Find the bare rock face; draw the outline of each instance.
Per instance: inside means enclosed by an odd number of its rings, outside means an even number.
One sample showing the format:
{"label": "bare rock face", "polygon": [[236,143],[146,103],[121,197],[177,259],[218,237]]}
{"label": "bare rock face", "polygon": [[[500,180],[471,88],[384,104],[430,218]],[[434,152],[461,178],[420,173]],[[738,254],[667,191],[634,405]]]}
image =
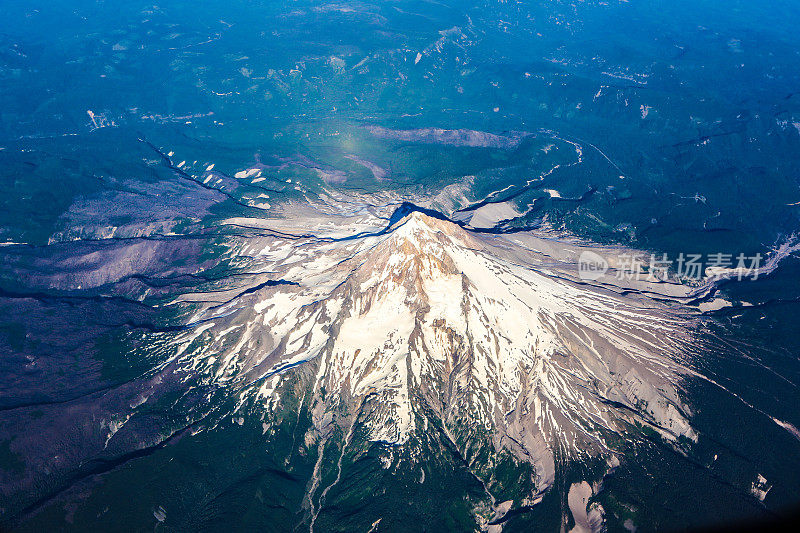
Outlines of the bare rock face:
{"label": "bare rock face", "polygon": [[607,284],[580,282],[573,262],[516,239],[468,232],[453,223],[414,211],[383,231],[351,239],[262,237],[238,243],[231,250],[251,272],[260,272],[250,288],[214,294],[184,296],[183,302],[204,301],[191,321],[195,326],[183,339],[183,346],[203,346],[180,355],[188,365],[217,382],[235,384],[243,400],[256,398],[264,407],[266,420],[282,409],[287,377],[302,372],[312,392],[314,427],[307,441],[326,440],[337,426],[346,434],[358,418],[367,426],[370,440],[402,445],[437,425],[464,455],[480,478],[492,477],[492,463],[469,451],[489,447],[492,454],[509,453],[518,461],[533,465],[535,492],[524,502],[532,505],[553,482],[558,457],[613,454],[613,438],[639,425],[649,427],[668,439],[697,438],[688,422],[689,410],[678,395],[682,348],[690,341],[689,319],[674,307]]}

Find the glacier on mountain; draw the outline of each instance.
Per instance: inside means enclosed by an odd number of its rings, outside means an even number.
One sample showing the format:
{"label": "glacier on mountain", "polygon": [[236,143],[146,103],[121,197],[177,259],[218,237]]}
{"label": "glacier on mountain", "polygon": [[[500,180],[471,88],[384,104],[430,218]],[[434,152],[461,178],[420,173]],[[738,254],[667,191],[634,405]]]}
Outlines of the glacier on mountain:
{"label": "glacier on mountain", "polygon": [[[182,355],[185,364],[238,391],[242,403],[255,397],[267,413],[282,409],[282,383],[287,375],[299,372],[309,375],[313,418],[311,441],[325,439],[336,425],[346,432],[368,402],[371,411],[365,419],[370,439],[400,446],[427,427],[426,418],[434,417],[454,436],[465,421],[490,437],[493,449],[507,451],[534,467],[538,495],[553,483],[557,457],[614,455],[613,438],[637,427],[648,427],[670,440],[697,438],[690,424],[691,410],[680,396],[681,377],[689,372],[686,360],[696,313],[682,305],[692,288],[658,279],[621,283],[612,275],[622,250],[594,247],[610,259],[611,272],[593,282],[579,277],[577,258],[588,246],[532,232],[497,234],[472,232],[431,211],[405,209],[385,229],[349,233],[339,224],[325,223],[338,236],[320,236],[319,224],[313,233],[289,234],[284,226],[268,234],[232,242],[228,257],[248,273],[248,284],[212,293],[184,295],[179,302],[193,304],[192,329],[184,334],[184,346],[203,346]],[[358,229],[364,224],[348,219]]]}

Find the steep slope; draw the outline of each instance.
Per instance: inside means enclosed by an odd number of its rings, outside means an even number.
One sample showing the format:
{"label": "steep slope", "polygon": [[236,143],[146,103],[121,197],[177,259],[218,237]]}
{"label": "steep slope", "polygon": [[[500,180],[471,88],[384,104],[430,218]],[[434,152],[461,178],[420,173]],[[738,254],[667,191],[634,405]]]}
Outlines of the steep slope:
{"label": "steep slope", "polygon": [[325,441],[337,428],[346,436],[358,419],[367,427],[369,439],[401,446],[436,424],[457,447],[480,478],[491,478],[491,463],[474,451],[489,446],[492,455],[509,452],[516,460],[534,465],[533,492],[523,503],[530,506],[553,483],[557,457],[612,455],[614,437],[638,425],[651,427],[667,439],[696,438],[687,420],[689,409],[678,397],[681,350],[690,340],[688,317],[648,297],[575,279],[575,264],[519,245],[519,241],[471,233],[452,223],[415,211],[379,233],[346,240],[265,238],[245,242],[234,252],[263,279],[252,288],[214,294],[215,303],[207,303],[210,293],[185,296],[184,301],[207,300],[191,320],[195,327],[184,339],[183,361],[218,383],[226,383],[240,390],[241,403],[256,396],[267,414],[284,409],[282,384],[294,373],[308,375],[314,426],[307,442]]}

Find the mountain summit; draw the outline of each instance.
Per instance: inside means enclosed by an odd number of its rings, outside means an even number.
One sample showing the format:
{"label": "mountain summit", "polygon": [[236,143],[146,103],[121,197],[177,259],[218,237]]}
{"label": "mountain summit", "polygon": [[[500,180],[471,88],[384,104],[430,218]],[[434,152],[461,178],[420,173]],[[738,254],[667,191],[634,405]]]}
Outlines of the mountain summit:
{"label": "mountain summit", "polygon": [[[451,222],[413,211],[382,232],[348,240],[261,238],[235,251],[248,257],[250,270],[268,273],[257,276],[256,288],[242,291],[225,303],[208,306],[193,317],[198,325],[187,340],[203,335],[202,351],[192,353],[192,366],[212,373],[216,381],[238,384],[243,398],[254,398],[263,406],[265,425],[290,404],[284,400],[294,394],[307,395],[314,422],[305,440],[320,443],[363,427],[367,439],[398,446],[414,444],[435,428],[466,458],[476,476],[490,484],[498,456],[509,456],[532,465],[531,493],[517,503],[530,506],[553,483],[558,457],[613,456],[615,436],[647,426],[668,439],[696,438],[688,422],[689,408],[679,399],[680,351],[689,334],[678,317],[662,303],[574,280],[570,273],[574,266],[508,239],[472,233]],[[308,393],[286,389],[298,374]],[[274,282],[265,285],[260,279],[267,276]]]}

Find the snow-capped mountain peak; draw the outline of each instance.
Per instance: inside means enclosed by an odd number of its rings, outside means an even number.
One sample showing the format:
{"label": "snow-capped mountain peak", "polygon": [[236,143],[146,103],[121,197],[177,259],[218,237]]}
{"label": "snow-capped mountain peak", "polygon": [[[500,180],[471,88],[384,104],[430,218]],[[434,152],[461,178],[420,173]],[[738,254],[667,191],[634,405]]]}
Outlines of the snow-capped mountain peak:
{"label": "snow-capped mountain peak", "polygon": [[494,451],[504,450],[535,465],[537,487],[546,488],[553,480],[556,449],[568,455],[612,452],[609,435],[629,430],[636,424],[649,426],[668,438],[694,437],[676,387],[681,367],[675,362],[689,333],[667,306],[651,300],[574,282],[568,272],[574,265],[520,247],[518,243],[468,231],[451,222],[414,211],[379,233],[349,240],[288,242],[282,238],[266,238],[248,245],[249,253],[258,252],[252,266],[286,281],[242,294],[230,303],[207,308],[195,316],[201,330],[212,337],[200,354],[194,353],[192,365],[213,372],[215,379],[240,383],[244,397],[255,392],[268,412],[281,409],[281,384],[292,371],[307,375],[312,389],[314,425],[319,439],[330,435],[333,427],[348,428],[359,418],[373,440],[403,445],[435,421],[460,448],[488,436]]}

